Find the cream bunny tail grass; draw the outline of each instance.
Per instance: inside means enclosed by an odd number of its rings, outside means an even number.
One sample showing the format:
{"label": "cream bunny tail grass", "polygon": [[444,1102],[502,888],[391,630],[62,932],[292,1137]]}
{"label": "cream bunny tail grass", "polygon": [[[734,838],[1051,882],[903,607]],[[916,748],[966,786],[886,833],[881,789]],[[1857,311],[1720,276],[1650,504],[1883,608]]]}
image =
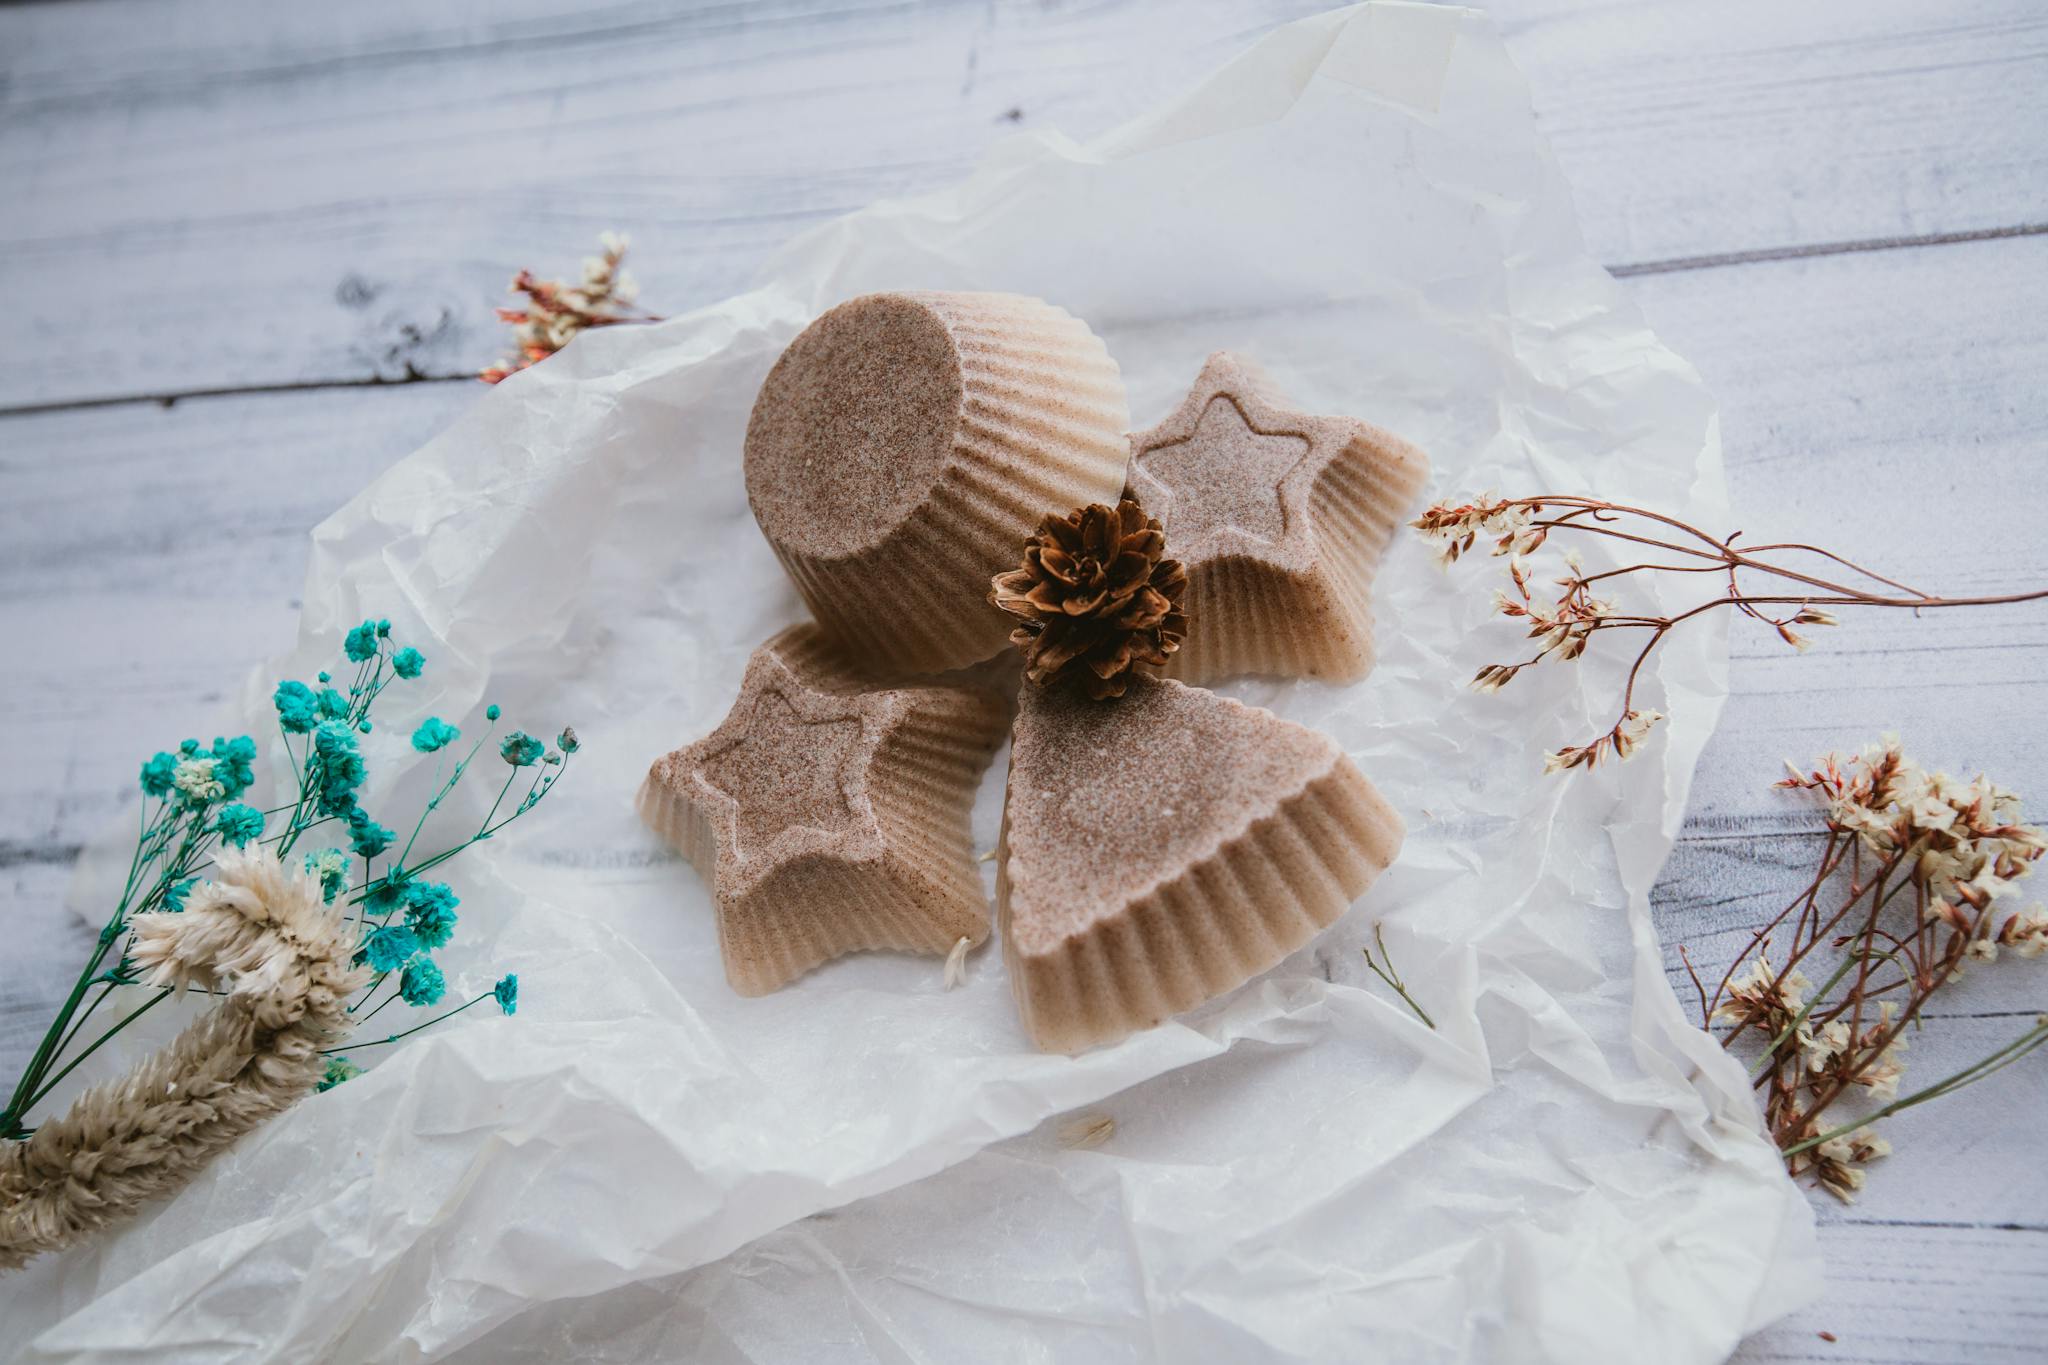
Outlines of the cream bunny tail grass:
{"label": "cream bunny tail grass", "polygon": [[321,1049],[339,1041],[349,1029],[345,1004],[367,974],[351,964],[356,938],[341,909],[324,903],[318,879],[260,852],[222,849],[215,881],[195,891],[185,913],[135,916],[131,957],[150,986],[225,988],[227,999],[126,1075],[85,1092],[65,1115],[40,1126],[27,1141],[0,1146],[0,1271],[17,1268],[36,1255],[60,1248],[182,1188],[219,1152],[311,1091],[325,1072]]}

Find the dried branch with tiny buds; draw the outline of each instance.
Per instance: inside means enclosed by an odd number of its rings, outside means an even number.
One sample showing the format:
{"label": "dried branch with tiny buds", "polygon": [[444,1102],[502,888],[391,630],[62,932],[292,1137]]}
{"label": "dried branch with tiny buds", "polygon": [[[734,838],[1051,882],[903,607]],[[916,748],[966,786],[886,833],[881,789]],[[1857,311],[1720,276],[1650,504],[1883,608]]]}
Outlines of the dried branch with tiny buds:
{"label": "dried branch with tiny buds", "polygon": [[600,235],[601,255],[585,258],[582,284],[571,286],[559,281],[538,279],[530,270],[522,270],[512,281],[509,291],[526,296],[526,307],[497,309],[498,318],[514,328],[517,355],[505,362],[483,369],[478,378],[493,384],[556,353],[584,330],[623,323],[661,321],[658,316],[630,312],[639,287],[622,263],[629,244],[624,235],[608,231]]}
{"label": "dried branch with tiny buds", "polygon": [[[1486,538],[1494,556],[1506,557],[1512,592],[1496,591],[1495,604],[1503,616],[1528,623],[1527,636],[1538,643],[1530,658],[1482,667],[1470,685],[1482,692],[1498,691],[1524,670],[1550,658],[1569,663],[1583,655],[1597,634],[1615,631],[1644,632],[1625,679],[1616,721],[1608,731],[1582,744],[1567,746],[1547,755],[1546,772],[1591,768],[1608,754],[1626,760],[1663,715],[1637,706],[1636,693],[1645,663],[1673,630],[1688,621],[1725,607],[1771,628],[1786,644],[1804,651],[1811,642],[1795,628],[1836,625],[1834,609],[1846,607],[1941,608],[2008,604],[2048,599],[2048,590],[1993,596],[1939,597],[1886,577],[1820,547],[1797,542],[1738,546],[1739,532],[1721,539],[1667,514],[1588,497],[1547,494],[1509,499],[1487,494],[1469,503],[1436,503],[1411,525],[1436,545],[1445,564],[1454,563]],[[1633,614],[1595,591],[1614,580],[1696,574],[1713,587],[1713,595],[1670,615]],[[1643,559],[1589,574],[1575,551],[1566,549],[1556,600],[1539,603],[1528,559],[1554,535],[1603,540]],[[1753,590],[1744,575],[1764,577],[1762,590]]]}
{"label": "dried branch with tiny buds", "polygon": [[[1797,895],[1750,939],[1710,995],[1694,972],[1703,1028],[1723,1027],[1722,1045],[1753,1054],[1767,1130],[1795,1175],[1806,1174],[1846,1203],[1865,1182],[1864,1166],[1892,1150],[1867,1125],[1987,1077],[2048,1042],[2048,1016],[1988,1056],[1926,1088],[1900,1095],[1908,1028],[1920,1029],[1929,999],[1972,967],[2009,955],[2033,959],[2048,949],[2048,914],[2005,907],[2048,843],[2042,829],[2019,823],[2019,798],[1981,778],[1966,782],[1920,767],[1889,740],[1845,761],[1831,756],[1809,773],[1795,769],[1778,787],[1814,793],[1824,805],[1826,837],[1814,873]],[[1842,1102],[1867,1107],[1860,1117],[1837,1122],[1828,1116]]]}

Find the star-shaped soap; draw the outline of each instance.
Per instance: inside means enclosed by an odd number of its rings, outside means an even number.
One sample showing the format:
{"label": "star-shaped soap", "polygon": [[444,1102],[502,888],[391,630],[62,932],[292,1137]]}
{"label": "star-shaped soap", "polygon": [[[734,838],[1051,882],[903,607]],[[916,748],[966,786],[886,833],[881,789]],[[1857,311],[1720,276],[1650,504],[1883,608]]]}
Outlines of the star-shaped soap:
{"label": "star-shaped soap", "polygon": [[786,630],[754,651],[732,710],[713,733],[654,762],[639,795],[639,808],[646,823],[683,853],[712,888],[727,978],[742,995],[763,994],[842,954],[867,949],[893,949],[945,955],[963,938],[978,944],[988,933],[987,908],[967,819],[981,774],[1009,725],[1009,704],[994,691],[958,685],[879,686],[864,679],[813,625]]}
{"label": "star-shaped soap", "polygon": [[1186,565],[1189,636],[1165,672],[1191,682],[1249,673],[1354,680],[1369,672],[1373,659],[1371,585],[1380,558],[1428,474],[1427,458],[1409,443],[1357,418],[1311,414],[1293,408],[1256,366],[1226,351],[1210,355],[1186,400],[1158,426],[1133,434],[1129,492],[1165,525],[1168,553]]}

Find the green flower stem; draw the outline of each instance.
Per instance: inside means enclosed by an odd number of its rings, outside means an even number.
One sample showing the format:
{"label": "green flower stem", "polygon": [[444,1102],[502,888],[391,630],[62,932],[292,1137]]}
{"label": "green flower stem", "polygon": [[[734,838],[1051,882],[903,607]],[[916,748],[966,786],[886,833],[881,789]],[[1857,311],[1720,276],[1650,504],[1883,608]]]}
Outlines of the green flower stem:
{"label": "green flower stem", "polygon": [[1374,927],[1374,935],[1381,957],[1387,963],[1384,971],[1370,949],[1363,950],[1366,964],[1383,982],[1393,989],[1425,1025],[1433,1030],[1437,1027],[1431,1018],[1411,996],[1394,968],[1391,957],[1383,941],[1381,925],[1376,923]]}
{"label": "green flower stem", "polygon": [[363,990],[360,996],[349,1008],[347,1012],[352,1014],[371,999],[386,979],[390,976],[390,972],[378,972]]}
{"label": "green flower stem", "polygon": [[478,832],[474,839],[489,838],[490,823],[519,772],[518,767],[513,767],[509,772],[505,783],[479,828]]}
{"label": "green flower stem", "polygon": [[[86,1023],[97,1009],[111,994],[118,983],[107,979],[101,990],[79,1015],[69,1032],[52,1055],[52,1059],[62,1056],[76,1040]],[[95,980],[106,980],[103,976]]]}
{"label": "green flower stem", "polygon": [[1946,1095],[1984,1078],[2015,1062],[2048,1041],[2048,1022],[2043,1022],[2004,1047],[1976,1063],[1930,1086],[1889,1103],[1861,1119],[1852,1121],[1783,1149],[1782,1155],[1790,1158],[1897,1112]]}
{"label": "green flower stem", "polygon": [[367,719],[376,699],[396,676],[395,672],[388,678],[385,672],[392,643],[388,636],[378,636],[376,653],[359,664],[355,684],[351,689],[352,705],[347,718],[350,725],[354,726]]}
{"label": "green flower stem", "polygon": [[[359,1025],[365,1023],[392,1002],[401,998],[401,992],[395,991],[366,1014],[358,1021]],[[369,996],[365,994],[364,1001],[368,1000]]]}
{"label": "green flower stem", "polygon": [[451,1018],[484,1000],[493,998],[493,993],[487,992],[418,1025],[380,1040],[364,1043],[352,1043],[322,1051],[321,1055],[334,1055],[343,1052],[392,1043]]}
{"label": "green flower stem", "polygon": [[[277,853],[281,860],[292,848],[302,830],[301,821],[308,812],[307,806],[314,789],[314,763],[316,756],[314,741],[309,734],[303,761],[293,754],[294,763],[299,777],[298,792]],[[287,733],[286,738],[287,753],[292,753]],[[285,733],[280,726],[280,734]]]}
{"label": "green flower stem", "polygon": [[98,971],[98,965],[110,943],[119,937],[123,913],[118,909],[99,934],[97,951],[81,971],[71,991],[18,1082],[5,1110],[5,1129],[17,1129],[45,1088],[41,1080],[60,1053],[63,1042],[69,1035],[73,1017]]}
{"label": "green flower stem", "polygon": [[[461,780],[483,745],[495,730],[496,721],[488,721],[485,733],[474,741],[468,754],[455,765],[447,780],[427,802],[413,831],[395,864],[396,869],[402,873],[405,869],[407,859],[429,816]],[[414,875],[424,868],[413,868]]]}
{"label": "green flower stem", "polygon": [[465,775],[469,763],[482,743],[480,739],[473,747],[469,755],[455,765],[447,780],[438,787],[434,796],[429,799],[423,808],[412,832],[393,866],[402,872],[413,848],[428,818]]}
{"label": "green flower stem", "polygon": [[[27,1067],[17,1081],[6,1109],[0,1112],[0,1137],[12,1136],[19,1128],[49,1068],[77,1036],[73,1018],[108,949],[121,935],[141,873],[160,856],[176,827],[175,808],[170,801],[159,801],[153,817],[146,802],[138,813],[139,831],[138,840],[116,909],[98,936],[95,951],[81,971],[67,1000],[51,1023]],[[160,892],[163,881],[161,877],[152,894]]]}
{"label": "green flower stem", "polygon": [[[260,840],[261,843],[278,843],[277,856],[281,862],[288,856],[292,845],[296,843],[298,838],[324,825],[335,821],[338,817],[329,815],[318,817],[303,825]],[[290,843],[284,842],[288,836]]]}
{"label": "green flower stem", "polygon": [[19,1111],[24,1115],[78,1066],[135,1020],[174,993],[172,989],[166,988],[138,1007],[90,1045],[32,1095]]}
{"label": "green flower stem", "polygon": [[552,769],[553,775],[543,783],[536,778],[537,794],[530,790],[528,798],[505,819],[483,831],[483,837],[489,837],[510,824],[527,810],[538,804],[539,800],[548,793],[567,770],[569,755],[563,755],[563,761]]}
{"label": "green flower stem", "polygon": [[[168,888],[188,875],[191,863],[208,847],[211,804],[181,809],[166,801],[160,807],[158,817],[148,828],[148,839],[131,864],[131,873],[114,913],[98,938],[95,949],[81,976],[92,978],[131,918],[160,904]],[[175,839],[178,845],[161,872],[151,881],[138,902],[134,900],[138,874],[164,855]],[[178,838],[182,823],[183,837]]]}
{"label": "green flower stem", "polygon": [[[494,825],[487,823],[477,833],[461,843],[436,853],[409,867],[405,865],[403,853],[393,869],[380,877],[368,879],[363,883],[350,888],[348,894],[350,904],[361,905],[371,893],[399,874],[407,878],[415,878],[449,860],[481,840],[487,839],[510,824],[531,807],[516,808],[509,816]],[[557,777],[567,769],[567,755],[565,761],[556,769]],[[554,782],[549,782],[541,795],[552,789]],[[406,853],[410,850],[410,841]]]}
{"label": "green flower stem", "polygon": [[[133,893],[136,880],[143,866],[143,850],[152,835],[152,825],[146,800],[138,811],[139,823],[138,840],[124,884],[124,889],[119,903],[124,905]],[[167,804],[159,802],[157,820],[161,821]]]}

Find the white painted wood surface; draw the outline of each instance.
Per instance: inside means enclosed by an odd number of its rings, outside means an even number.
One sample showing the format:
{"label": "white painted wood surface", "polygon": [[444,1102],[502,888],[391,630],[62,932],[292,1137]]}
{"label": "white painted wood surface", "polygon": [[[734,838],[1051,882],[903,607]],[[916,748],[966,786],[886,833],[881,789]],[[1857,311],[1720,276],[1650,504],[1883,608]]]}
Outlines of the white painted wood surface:
{"label": "white painted wood surface", "polygon": [[[788,234],[870,200],[952,181],[996,138],[1018,125],[1089,135],[1157,102],[1275,23],[1318,7],[1300,0],[1117,0],[1097,5],[798,0],[680,6],[532,0],[421,6],[390,0],[311,8],[185,0],[95,0],[0,10],[0,287],[10,302],[0,373],[0,689],[10,723],[0,834],[8,950],[0,959],[0,1073],[24,1054],[85,934],[56,910],[72,853],[115,809],[140,755],[197,725],[243,668],[288,641],[311,525],[475,396],[464,379],[502,344],[489,312],[513,267],[569,270],[601,227],[631,229],[650,305],[672,313],[730,292]],[[1588,239],[1719,394],[1738,524],[1751,533],[1815,538],[1939,589],[2048,582],[2039,518],[2048,463],[2048,13],[2028,0],[1579,4],[1508,0],[1494,8],[1578,194]],[[1687,830],[1657,895],[1665,940],[1717,963],[1780,901],[1804,854],[1799,807],[1766,789],[1778,764],[1895,729],[1927,760],[1992,773],[2048,806],[2048,614],[2012,611],[1852,620],[1804,658],[1738,630],[1732,700],[1702,763]],[[1897,1149],[1854,1210],[1819,1203],[1832,1282],[1825,1302],[1747,1343],[1742,1360],[1999,1362],[2042,1359],[2048,1201],[2036,1138],[2048,1110],[2048,1067],[2028,1066],[1891,1123]],[[2020,1030],[2048,1001],[2039,964],[2010,963],[1955,992],[1910,1059],[1929,1080]]]}

